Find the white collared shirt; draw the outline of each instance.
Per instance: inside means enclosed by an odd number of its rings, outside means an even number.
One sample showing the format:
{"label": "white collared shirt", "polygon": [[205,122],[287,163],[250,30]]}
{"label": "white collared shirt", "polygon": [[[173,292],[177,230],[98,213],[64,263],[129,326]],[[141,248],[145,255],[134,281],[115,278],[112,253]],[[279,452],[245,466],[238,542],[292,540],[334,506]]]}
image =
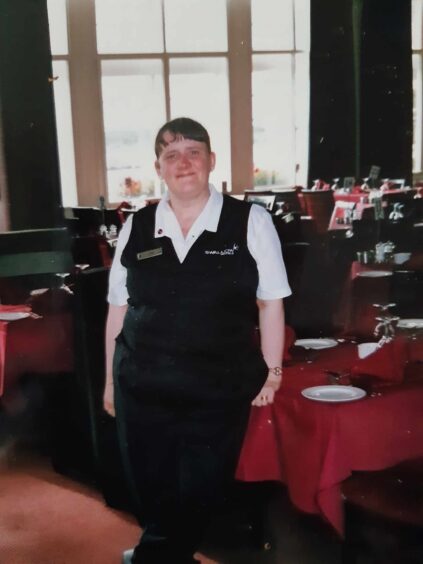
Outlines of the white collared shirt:
{"label": "white collared shirt", "polygon": [[[253,203],[249,217],[247,233],[247,245],[251,254],[256,261],[259,275],[259,282],[257,290],[257,298],[267,300],[282,298],[292,294],[288,282],[279,239],[270,214],[263,208]],[[155,238],[170,237],[179,260],[182,263],[193,244],[204,231],[216,232],[223,203],[223,195],[209,184],[210,196],[205,206],[185,237],[174,213],[170,206],[168,193],[161,199],[157,207],[155,222]],[[110,273],[108,299],[109,303],[113,305],[126,305],[128,297],[126,285],[126,269],[121,263],[121,255],[128,241],[132,226],[133,216],[129,216],[120,232],[113,262]]]}

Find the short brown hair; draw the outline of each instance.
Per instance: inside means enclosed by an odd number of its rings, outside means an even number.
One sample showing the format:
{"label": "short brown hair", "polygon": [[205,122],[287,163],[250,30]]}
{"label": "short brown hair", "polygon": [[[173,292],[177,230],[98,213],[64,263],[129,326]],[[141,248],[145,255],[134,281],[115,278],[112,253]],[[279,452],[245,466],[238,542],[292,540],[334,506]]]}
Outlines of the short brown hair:
{"label": "short brown hair", "polygon": [[185,117],[181,117],[172,120],[163,125],[158,132],[155,141],[155,152],[157,159],[162,151],[168,144],[164,139],[164,134],[168,132],[173,135],[175,140],[179,136],[183,138],[203,142],[206,144],[209,154],[211,151],[210,137],[206,129],[198,122],[190,118]]}

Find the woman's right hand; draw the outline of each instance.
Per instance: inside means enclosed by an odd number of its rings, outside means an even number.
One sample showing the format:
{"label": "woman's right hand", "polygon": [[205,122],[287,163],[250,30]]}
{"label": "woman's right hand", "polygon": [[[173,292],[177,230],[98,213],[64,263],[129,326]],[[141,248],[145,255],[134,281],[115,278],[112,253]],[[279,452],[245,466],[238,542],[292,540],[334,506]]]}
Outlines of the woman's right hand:
{"label": "woman's right hand", "polygon": [[112,305],[110,304],[107,318],[106,327],[105,349],[106,353],[105,357],[105,371],[106,381],[103,399],[103,407],[106,412],[113,417],[115,417],[113,378],[113,361],[116,339],[121,330],[122,330],[123,322],[127,309],[127,305],[123,306]]}
{"label": "woman's right hand", "polygon": [[104,409],[110,416],[115,417],[114,398],[114,389],[112,381],[107,380],[106,383],[103,398],[103,405]]}

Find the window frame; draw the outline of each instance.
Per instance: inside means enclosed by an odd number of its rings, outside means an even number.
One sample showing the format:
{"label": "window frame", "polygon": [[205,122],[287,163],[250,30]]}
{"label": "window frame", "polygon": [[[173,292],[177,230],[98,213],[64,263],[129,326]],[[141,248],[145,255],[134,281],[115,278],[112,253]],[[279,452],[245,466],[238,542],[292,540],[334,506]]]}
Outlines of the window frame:
{"label": "window frame", "polygon": [[[294,60],[296,53],[305,51],[295,49],[295,29],[294,34],[294,49],[286,51],[252,51],[250,0],[227,0],[228,51],[214,52],[183,52],[137,53],[99,54],[97,50],[95,11],[95,0],[66,0],[69,50],[68,55],[53,55],[53,60],[63,60],[68,62],[71,97],[71,102],[78,205],[97,205],[100,196],[104,197],[107,204],[116,202],[108,202],[105,138],[101,89],[101,60],[146,59],[159,59],[163,60],[166,109],[166,119],[170,119],[169,62],[171,58],[202,57],[226,57],[228,64],[229,104],[231,153],[231,182],[233,194],[242,194],[245,189],[254,188],[252,90],[252,54],[289,54]],[[306,179],[308,162],[303,162],[303,167]],[[295,63],[292,67],[293,84],[295,79]],[[295,0],[291,0],[293,10],[295,10]]]}

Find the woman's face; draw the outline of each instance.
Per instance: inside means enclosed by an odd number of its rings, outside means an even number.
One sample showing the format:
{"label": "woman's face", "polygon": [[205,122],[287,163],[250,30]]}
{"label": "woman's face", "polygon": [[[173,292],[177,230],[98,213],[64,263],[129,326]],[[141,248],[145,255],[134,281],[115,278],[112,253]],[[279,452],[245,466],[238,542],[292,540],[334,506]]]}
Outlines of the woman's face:
{"label": "woman's face", "polygon": [[163,149],[158,158],[155,164],[156,170],[159,175],[165,182],[169,190],[170,194],[182,199],[186,199],[195,198],[204,191],[208,191],[209,174],[213,170],[215,163],[215,154],[209,152],[205,143],[188,139],[166,132],[162,138],[168,143]]}

